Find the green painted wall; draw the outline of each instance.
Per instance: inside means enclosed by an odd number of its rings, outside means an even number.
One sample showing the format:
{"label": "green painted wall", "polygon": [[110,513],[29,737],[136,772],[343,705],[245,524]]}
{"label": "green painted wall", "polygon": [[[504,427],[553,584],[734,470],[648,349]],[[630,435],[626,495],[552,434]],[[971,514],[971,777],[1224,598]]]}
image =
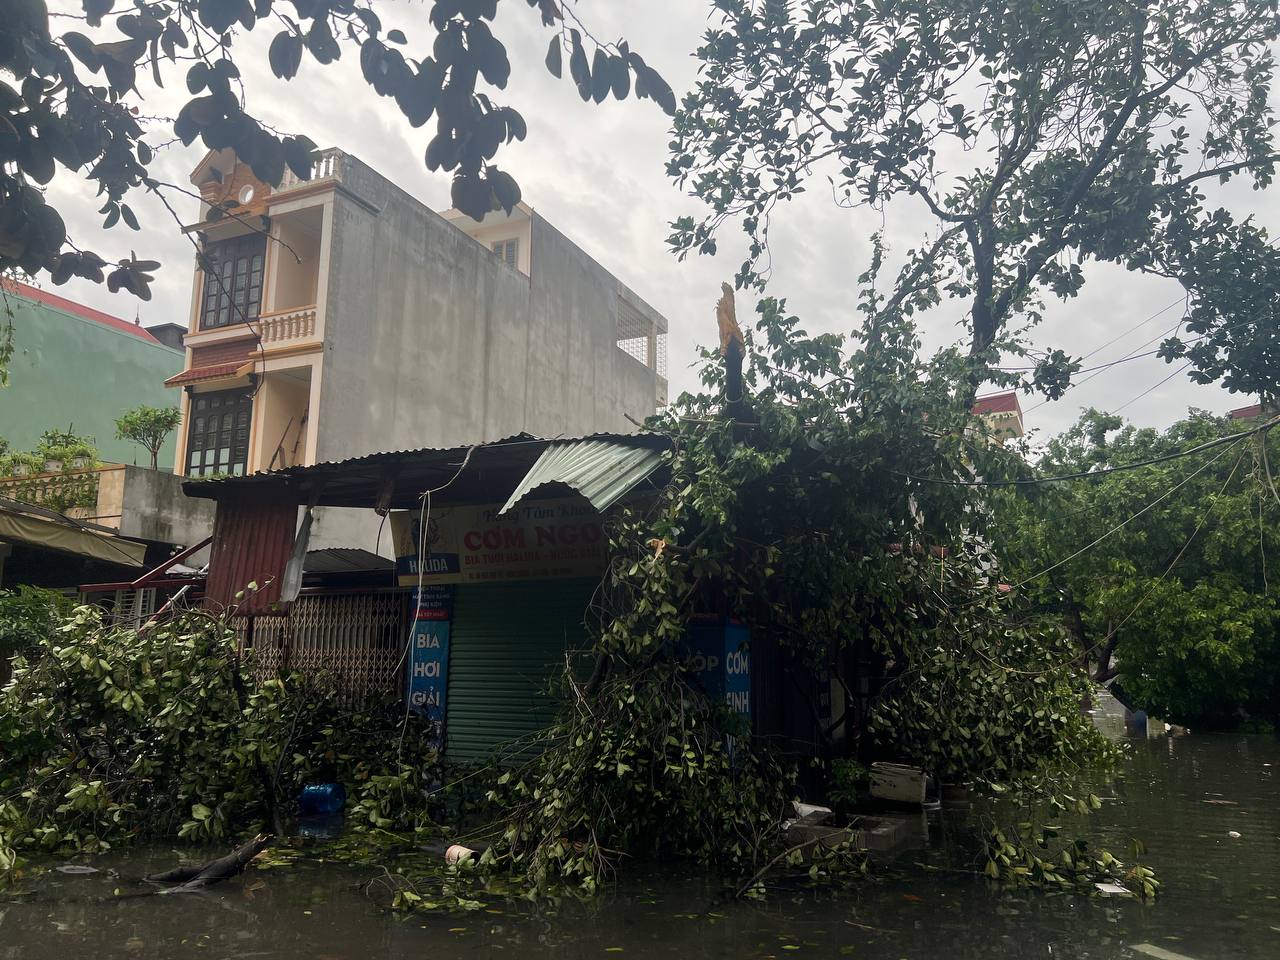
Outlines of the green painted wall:
{"label": "green painted wall", "polygon": [[[149,465],[149,454],[138,445],[115,439],[114,420],[127,410],[143,404],[159,407],[176,405],[179,391],[164,387],[163,380],[183,370],[184,353],[6,290],[0,300],[0,323],[5,322],[4,309],[11,309],[15,343],[7,387],[0,388],[0,436],[9,440],[10,450],[32,450],[44,429],[74,427],[74,432],[94,437],[104,461]],[[160,454],[159,467],[173,469],[176,430]]]}

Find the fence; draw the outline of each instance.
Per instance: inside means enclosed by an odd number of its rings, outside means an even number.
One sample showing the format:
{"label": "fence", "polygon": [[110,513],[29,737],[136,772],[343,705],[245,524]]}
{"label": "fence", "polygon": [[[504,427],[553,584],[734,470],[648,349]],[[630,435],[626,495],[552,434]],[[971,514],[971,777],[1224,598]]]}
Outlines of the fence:
{"label": "fence", "polygon": [[302,594],[286,616],[258,616],[253,618],[251,637],[247,620],[238,621],[242,648],[251,653],[260,680],[288,671],[329,673],[348,696],[355,700],[374,692],[397,693],[401,688],[410,622],[409,590],[385,590],[361,592]]}

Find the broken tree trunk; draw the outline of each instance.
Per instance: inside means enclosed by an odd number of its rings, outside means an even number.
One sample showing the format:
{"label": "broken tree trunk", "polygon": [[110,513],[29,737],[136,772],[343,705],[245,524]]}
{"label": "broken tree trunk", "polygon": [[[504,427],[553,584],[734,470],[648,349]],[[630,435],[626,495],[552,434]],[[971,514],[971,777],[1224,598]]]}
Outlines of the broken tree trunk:
{"label": "broken tree trunk", "polygon": [[197,866],[176,868],[167,872],[146,877],[145,881],[177,884],[164,892],[169,893],[199,889],[205,886],[231,878],[241,873],[252,859],[270,843],[270,835],[261,834],[225,856]]}

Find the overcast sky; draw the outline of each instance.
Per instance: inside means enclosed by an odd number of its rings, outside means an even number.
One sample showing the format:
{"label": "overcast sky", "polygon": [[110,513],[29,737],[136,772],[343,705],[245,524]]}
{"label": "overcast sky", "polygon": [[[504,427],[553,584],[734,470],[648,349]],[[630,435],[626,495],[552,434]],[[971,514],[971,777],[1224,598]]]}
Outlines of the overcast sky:
{"label": "overcast sky", "polygon": [[[542,63],[550,37],[524,2],[502,3],[496,32],[509,48],[514,85],[499,99],[519,109],[529,124],[526,142],[505,147],[497,161],[520,181],[525,200],[670,319],[669,366],[672,394],[695,386],[696,348],[717,338],[713,309],[721,280],[731,280],[745,247],[736,233],[723,236],[718,256],[676,261],[665,244],[672,218],[701,209],[664,176],[669,120],[650,100],[582,104],[571,82],[550,77]],[[345,46],[341,62],[324,67],[305,57],[300,75],[287,84],[271,76],[264,54],[273,32],[260,30],[236,41],[236,58],[244,75],[249,111],[282,131],[306,134],[321,146],[335,146],[355,155],[437,210],[450,206],[448,177],[427,172],[421,160],[434,124],[413,130],[390,101],[377,98],[361,77],[354,48]],[[785,298],[810,332],[848,331],[854,323],[855,278],[867,266],[869,234],[883,224],[875,212],[842,210],[817,188],[773,217],[771,294]],[[162,263],[149,304],[76,279],[57,292],[146,325],[187,321],[193,265],[191,245],[158,202],[140,195],[131,200],[143,227],[135,236],[122,225],[103,235],[93,192],[61,168],[50,190],[77,242],[114,260],[131,250]],[[1081,297],[1052,307],[1035,337],[1037,344],[1088,356],[1085,367],[1151,349],[1180,317],[1181,297],[1177,284],[1095,267]],[[1107,369],[1051,405],[1024,396],[1027,427],[1051,434],[1071,424],[1083,406],[1117,410],[1139,425],[1166,426],[1193,405],[1221,413],[1254,400],[1196,384],[1154,356]],[[597,1],[581,5],[584,16],[600,39],[624,37],[682,94],[695,80],[694,52],[707,25],[708,0],[646,0],[644,4]],[[426,3],[388,0],[376,6],[385,26],[405,29],[412,57],[416,38],[430,38]],[[190,187],[186,177],[205,152],[198,142],[188,149],[176,144],[160,151],[153,170],[158,178]],[[187,94],[178,70],[163,92],[144,85],[143,113],[174,115]],[[912,210],[892,210],[886,236],[900,249],[922,237],[931,224]],[[1272,228],[1276,204],[1271,196],[1241,188],[1227,197],[1236,214],[1254,213]],[[922,326],[926,345],[936,347],[964,334],[942,309]],[[197,201],[177,196],[175,204],[186,223],[196,220]],[[755,302],[739,293],[739,316],[749,319]],[[172,135],[159,124],[148,139],[157,144]],[[79,10],[79,4],[56,0],[50,9]],[[54,20],[55,30],[72,28],[70,20]]]}

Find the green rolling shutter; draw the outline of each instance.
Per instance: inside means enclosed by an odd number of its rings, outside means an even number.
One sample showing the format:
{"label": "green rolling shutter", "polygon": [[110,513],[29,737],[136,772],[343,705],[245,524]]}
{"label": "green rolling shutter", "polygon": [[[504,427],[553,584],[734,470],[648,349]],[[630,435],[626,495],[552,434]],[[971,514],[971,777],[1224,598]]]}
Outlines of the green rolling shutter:
{"label": "green rolling shutter", "polygon": [[463,584],[456,587],[448,666],[446,748],[450,761],[480,761],[486,759],[499,747],[545,728],[553,720],[556,705],[549,688],[561,672],[566,650],[580,650],[586,645],[584,614],[598,580],[528,581],[488,584]]}

